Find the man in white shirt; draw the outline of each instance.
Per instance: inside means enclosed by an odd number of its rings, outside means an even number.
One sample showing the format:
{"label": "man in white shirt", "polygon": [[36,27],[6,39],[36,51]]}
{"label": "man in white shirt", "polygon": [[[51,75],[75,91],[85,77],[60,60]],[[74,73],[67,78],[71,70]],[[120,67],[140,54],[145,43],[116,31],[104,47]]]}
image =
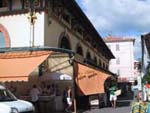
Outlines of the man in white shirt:
{"label": "man in white shirt", "polygon": [[30,92],[31,100],[31,101],[37,110],[38,113],[40,113],[39,99],[39,95],[41,94],[39,90],[36,85],[33,85],[33,86]]}

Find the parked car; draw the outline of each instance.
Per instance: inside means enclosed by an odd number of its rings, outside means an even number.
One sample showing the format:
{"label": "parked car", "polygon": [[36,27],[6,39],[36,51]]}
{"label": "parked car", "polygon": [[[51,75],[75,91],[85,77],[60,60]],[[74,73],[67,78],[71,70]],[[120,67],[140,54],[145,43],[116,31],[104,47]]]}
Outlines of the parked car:
{"label": "parked car", "polygon": [[34,105],[33,107],[32,103],[22,100],[16,98],[8,89],[1,85],[0,86],[0,113],[33,113],[34,111]]}
{"label": "parked car", "polygon": [[0,113],[11,113],[11,108],[8,106],[4,104],[0,103]]}

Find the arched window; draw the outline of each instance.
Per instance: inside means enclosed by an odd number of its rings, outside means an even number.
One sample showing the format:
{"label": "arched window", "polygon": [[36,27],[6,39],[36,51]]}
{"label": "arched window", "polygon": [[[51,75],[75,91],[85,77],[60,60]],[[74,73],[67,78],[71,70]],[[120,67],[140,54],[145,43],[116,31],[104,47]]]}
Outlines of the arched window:
{"label": "arched window", "polygon": [[102,67],[102,64],[100,59],[99,62],[99,66]]}
{"label": "arched window", "polygon": [[103,63],[103,68],[105,68],[105,63]]}
{"label": "arched window", "polygon": [[68,49],[71,50],[70,43],[68,39],[69,38],[63,37],[62,37],[60,45],[60,48]]}
{"label": "arched window", "polygon": [[106,67],[107,71],[109,68],[109,66],[107,64]]}
{"label": "arched window", "polygon": [[10,47],[10,38],[7,30],[4,26],[0,24],[0,48],[9,47]]}
{"label": "arched window", "polygon": [[77,45],[77,50],[76,51],[79,55],[83,56],[83,51],[81,46],[79,45]]}
{"label": "arched window", "polygon": [[5,39],[3,34],[4,33],[0,32],[0,48],[2,48],[6,47],[5,43]]}
{"label": "arched window", "polygon": [[94,63],[97,64],[97,59],[95,55],[94,59]]}
{"label": "arched window", "polygon": [[86,58],[89,60],[91,60],[91,56],[90,52],[87,52]]}

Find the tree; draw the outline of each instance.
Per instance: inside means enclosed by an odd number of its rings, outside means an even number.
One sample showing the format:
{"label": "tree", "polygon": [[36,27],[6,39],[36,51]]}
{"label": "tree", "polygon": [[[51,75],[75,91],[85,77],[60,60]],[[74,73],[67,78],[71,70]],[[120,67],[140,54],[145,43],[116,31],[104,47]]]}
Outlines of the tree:
{"label": "tree", "polygon": [[148,68],[146,72],[146,73],[143,78],[142,81],[144,84],[147,80],[148,83],[150,83],[150,70]]}

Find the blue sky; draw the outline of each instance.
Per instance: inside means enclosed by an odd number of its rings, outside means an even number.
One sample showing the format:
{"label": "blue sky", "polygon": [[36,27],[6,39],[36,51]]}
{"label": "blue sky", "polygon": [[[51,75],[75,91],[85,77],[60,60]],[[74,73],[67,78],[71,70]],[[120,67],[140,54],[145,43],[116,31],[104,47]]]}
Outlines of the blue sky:
{"label": "blue sky", "polygon": [[136,39],[134,47],[134,53],[135,59],[137,59],[141,57],[141,53],[140,36],[143,34],[150,32],[150,0],[76,0],[76,1],[80,6],[89,19],[93,24],[99,33],[102,37],[105,37],[111,34],[113,36],[120,36],[134,38]]}

